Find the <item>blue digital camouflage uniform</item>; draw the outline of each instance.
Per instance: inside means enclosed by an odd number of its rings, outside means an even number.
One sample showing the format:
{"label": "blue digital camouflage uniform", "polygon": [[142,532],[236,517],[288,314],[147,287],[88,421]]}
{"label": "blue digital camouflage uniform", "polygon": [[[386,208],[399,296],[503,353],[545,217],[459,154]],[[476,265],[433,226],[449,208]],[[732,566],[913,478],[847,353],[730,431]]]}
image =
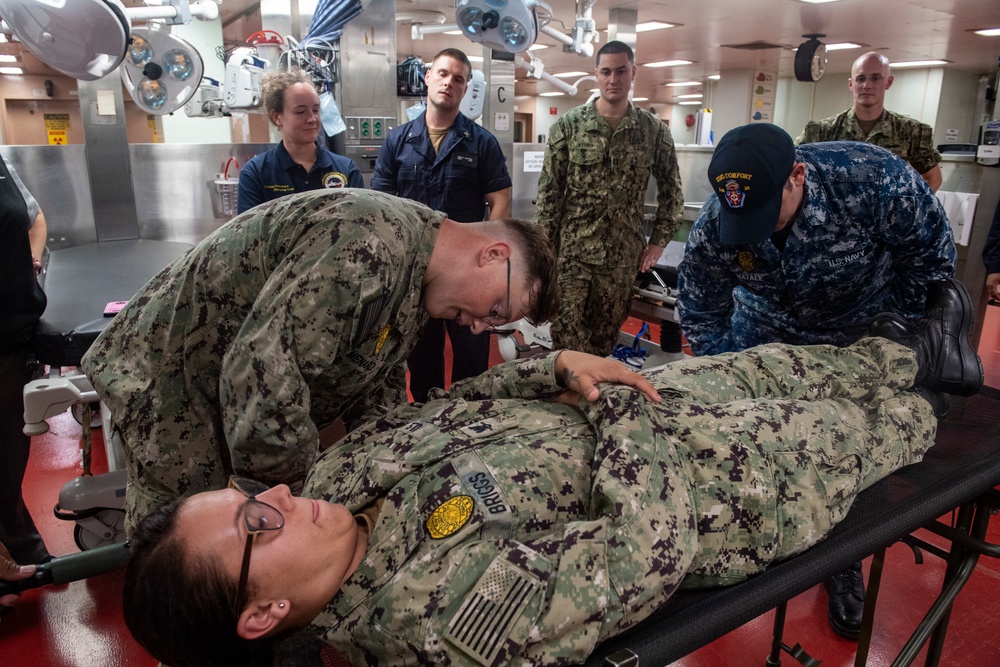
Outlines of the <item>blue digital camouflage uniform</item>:
{"label": "blue digital camouflage uniform", "polygon": [[925,173],[941,162],[941,156],[934,145],[933,131],[930,126],[915,119],[886,110],[871,131],[865,134],[858,122],[853,108],[836,115],[819,121],[809,121],[803,132],[795,141],[798,145],[830,141],[862,141],[886,148],[911,164],[919,174]]}
{"label": "blue digital camouflage uniform", "polygon": [[903,161],[885,149],[858,142],[830,142],[796,147],[796,162],[805,163],[804,199],[782,252],[769,239],[750,246],[724,246],[719,241],[719,200],[712,196],[693,225],[678,274],[678,311],[684,332],[696,355],[718,354],[776,341],[792,344],[829,343],[843,346],[857,340],[877,313],[889,311],[908,317],[922,317],[927,284],[954,275],[956,252],[950,227],[940,202],[920,176]]}
{"label": "blue digital camouflage uniform", "polygon": [[351,159],[318,147],[316,160],[308,172],[291,158],[282,141],[274,148],[257,155],[246,163],[240,171],[238,197],[238,214],[262,203],[295,193],[327,188],[364,187],[364,181],[360,170]]}
{"label": "blue digital camouflage uniform", "polygon": [[553,355],[495,367],[482,376],[453,385],[449,400],[435,400],[422,407],[402,406],[348,436],[315,463],[304,489],[305,495],[342,503],[355,513],[381,499],[382,505],[365,559],[310,627],[355,665],[561,665],[582,662],[597,644],[642,620],[669,599],[678,587],[733,584],[818,542],[844,517],[857,493],[897,468],[919,459],[933,442],[937,423],[926,400],[908,391],[917,369],[911,350],[884,339],[866,338],[850,348],[765,346],[743,353],[691,359],[645,372],[665,401],[654,405],[629,388],[605,386],[597,403],[572,406],[523,398],[531,385],[554,387]]}
{"label": "blue digital camouflage uniform", "polygon": [[122,432],[128,472],[126,503],[128,529],[159,504],[178,496],[225,487],[229,473],[236,472],[269,483],[285,482],[298,489],[318,451],[318,429],[342,415],[349,428],[406,400],[403,363],[426,316],[421,301],[422,282],[443,215],[415,203],[364,190],[346,189],[302,193],[262,205],[232,220],[152,279],[111,322],[83,358],[83,367]]}
{"label": "blue digital camouflage uniform", "polygon": [[559,258],[560,310],[551,327],[554,346],[563,349],[573,349],[604,356],[611,352],[628,311],[640,256],[647,243],[643,232],[644,197],[651,174],[656,179],[658,204],[649,242],[665,246],[679,226],[684,203],[675,150],[668,126],[654,115],[632,105],[615,130],[598,114],[593,102],[572,109],[557,120],[551,128],[539,181],[536,220],[545,227]]}

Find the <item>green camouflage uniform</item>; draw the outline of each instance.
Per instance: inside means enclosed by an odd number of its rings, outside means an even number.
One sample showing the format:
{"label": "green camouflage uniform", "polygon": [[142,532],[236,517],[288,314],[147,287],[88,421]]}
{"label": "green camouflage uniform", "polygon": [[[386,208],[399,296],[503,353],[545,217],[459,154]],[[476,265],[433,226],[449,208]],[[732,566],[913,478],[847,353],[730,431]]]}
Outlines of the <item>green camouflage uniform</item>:
{"label": "green camouflage uniform", "polygon": [[627,314],[640,256],[647,243],[643,236],[644,197],[651,174],[656,179],[658,207],[649,242],[664,246],[678,228],[683,207],[680,176],[670,130],[658,117],[632,105],[614,132],[592,103],[571,109],[551,127],[538,189],[536,220],[545,227],[559,257],[560,312],[552,321],[552,335],[555,348],[579,350],[603,356],[610,354]]}
{"label": "green camouflage uniform", "polygon": [[627,387],[605,386],[597,403],[572,406],[522,398],[554,386],[553,355],[495,367],[483,375],[452,385],[451,400],[433,400],[422,407],[402,406],[348,436],[314,465],[303,493],[343,504],[356,513],[380,498],[384,500],[364,560],[310,627],[355,665],[551,665],[581,663],[596,645],[647,617],[681,587],[735,583],[818,542],[844,517],[857,493],[899,467],[920,459],[935,437],[937,423],[926,400],[907,391],[917,370],[911,351],[885,339],[867,338],[848,348],[765,345],[746,352],[685,360],[645,372],[665,401],[654,405]]}
{"label": "green camouflage uniform", "polygon": [[286,482],[298,488],[318,451],[318,429],[342,415],[350,428],[406,400],[403,363],[426,316],[421,303],[421,285],[443,214],[382,193],[347,189],[317,191],[282,198],[260,206],[229,222],[151,280],[101,334],[83,360],[83,366],[123,434],[128,474],[126,506],[129,529],[152,509],[173,497],[225,487],[229,473],[236,472],[270,483]]}
{"label": "green camouflage uniform", "polygon": [[930,126],[912,118],[885,110],[874,128],[866,135],[859,125],[853,108],[837,115],[818,121],[809,121],[803,132],[796,140],[796,145],[829,141],[862,141],[885,148],[907,161],[918,173],[924,174],[942,161],[941,155],[934,146],[933,130]]}

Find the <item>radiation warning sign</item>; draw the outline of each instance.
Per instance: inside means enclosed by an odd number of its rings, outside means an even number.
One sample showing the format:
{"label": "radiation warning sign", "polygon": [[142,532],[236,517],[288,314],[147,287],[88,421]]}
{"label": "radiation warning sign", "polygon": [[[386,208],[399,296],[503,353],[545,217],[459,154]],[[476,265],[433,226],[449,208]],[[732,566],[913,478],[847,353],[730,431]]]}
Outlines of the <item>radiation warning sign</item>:
{"label": "radiation warning sign", "polygon": [[43,114],[44,124],[46,130],[49,145],[63,145],[68,143],[67,133],[70,127],[70,114]]}

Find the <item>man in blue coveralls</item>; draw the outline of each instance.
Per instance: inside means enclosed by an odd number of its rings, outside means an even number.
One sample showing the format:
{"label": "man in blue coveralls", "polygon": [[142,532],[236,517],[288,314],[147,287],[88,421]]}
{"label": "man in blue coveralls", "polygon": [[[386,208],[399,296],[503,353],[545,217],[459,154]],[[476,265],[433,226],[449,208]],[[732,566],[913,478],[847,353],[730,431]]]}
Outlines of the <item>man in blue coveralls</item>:
{"label": "man in blue coveralls", "polygon": [[[427,87],[427,108],[424,114],[390,132],[377,159],[371,188],[417,201],[444,213],[459,223],[483,221],[489,204],[489,220],[510,217],[512,182],[505,163],[505,157],[495,137],[458,111],[473,71],[466,53],[450,47],[437,54],[425,75]],[[434,387],[444,387],[444,336],[446,327],[453,351],[452,381],[479,375],[489,366],[489,334],[477,334],[453,321],[431,319],[425,326],[419,341],[407,360],[410,376],[410,389],[415,402],[426,402],[428,391]]]}

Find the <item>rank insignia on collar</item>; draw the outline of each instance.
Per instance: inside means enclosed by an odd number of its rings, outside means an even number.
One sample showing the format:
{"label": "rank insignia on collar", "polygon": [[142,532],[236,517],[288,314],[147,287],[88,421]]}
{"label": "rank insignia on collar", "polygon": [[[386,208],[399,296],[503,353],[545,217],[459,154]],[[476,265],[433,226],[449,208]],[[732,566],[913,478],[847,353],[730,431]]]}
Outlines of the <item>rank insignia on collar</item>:
{"label": "rank insignia on collar", "polygon": [[450,536],[462,528],[468,521],[471,516],[474,505],[472,496],[460,495],[448,499],[435,509],[431,514],[426,523],[427,531],[433,539],[439,539]]}
{"label": "rank insignia on collar", "polygon": [[737,259],[739,267],[744,271],[751,272],[754,270],[755,265],[753,253],[748,250],[741,250],[738,254]]}

